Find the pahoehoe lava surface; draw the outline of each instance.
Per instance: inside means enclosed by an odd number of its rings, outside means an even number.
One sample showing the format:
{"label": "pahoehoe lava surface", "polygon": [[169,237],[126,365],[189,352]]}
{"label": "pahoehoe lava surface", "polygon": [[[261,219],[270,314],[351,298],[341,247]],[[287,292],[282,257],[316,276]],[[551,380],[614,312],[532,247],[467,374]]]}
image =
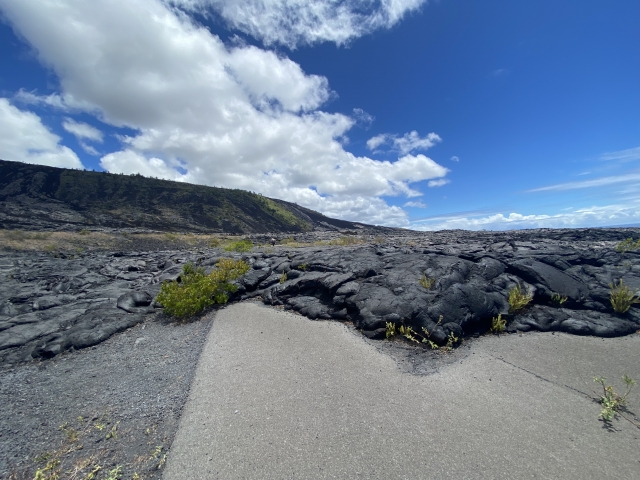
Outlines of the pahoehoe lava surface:
{"label": "pahoehoe lava surface", "polygon": [[[383,338],[386,321],[410,326],[419,333],[425,327],[434,343],[444,344],[450,332],[460,338],[488,331],[492,318],[500,314],[507,320],[507,331],[561,331],[574,334],[608,337],[630,334],[640,329],[640,313],[636,304],[623,314],[615,313],[610,302],[610,284],[621,281],[634,291],[640,290],[640,252],[618,252],[614,248],[621,239],[639,235],[639,229],[586,229],[582,230],[538,230],[494,233],[451,231],[417,234],[410,232],[351,247],[321,247],[258,249],[246,254],[232,254],[220,250],[90,253],[61,259],[44,253],[3,252],[0,256],[0,363],[13,363],[52,357],[66,350],[76,350],[98,344],[118,332],[130,328],[161,307],[154,302],[163,281],[177,279],[185,263],[192,262],[210,271],[221,257],[242,258],[253,267],[238,283],[239,289],[231,300],[259,297],[267,304],[285,306],[313,319],[351,321],[370,338]],[[534,296],[530,305],[517,312],[509,312],[508,293],[516,284]],[[423,275],[435,281],[429,290],[418,282]],[[553,298],[566,299],[562,304]]]}

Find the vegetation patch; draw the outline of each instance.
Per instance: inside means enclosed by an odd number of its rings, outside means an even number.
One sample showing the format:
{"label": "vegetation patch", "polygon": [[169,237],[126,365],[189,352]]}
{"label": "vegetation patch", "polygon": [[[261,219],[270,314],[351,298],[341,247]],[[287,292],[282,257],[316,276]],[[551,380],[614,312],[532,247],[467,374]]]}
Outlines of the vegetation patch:
{"label": "vegetation patch", "polygon": [[601,384],[603,391],[602,395],[600,397],[600,402],[603,407],[600,416],[604,422],[611,422],[624,408],[626,404],[627,398],[632,388],[636,383],[633,379],[626,375],[625,374],[622,378],[626,386],[626,391],[624,395],[620,395],[615,392],[612,385],[606,385],[606,377],[594,377],[594,382]]}
{"label": "vegetation patch", "polygon": [[551,302],[553,305],[560,306],[565,303],[568,298],[567,296],[564,296],[557,293],[553,293],[551,296]]}
{"label": "vegetation patch", "polygon": [[221,259],[217,264],[215,268],[208,276],[202,268],[197,268],[191,263],[186,264],[180,277],[180,282],[176,281],[164,282],[156,301],[164,307],[165,312],[169,315],[179,317],[186,317],[195,315],[213,304],[225,304],[228,300],[228,295],[236,291],[238,287],[230,282],[245,274],[249,270],[249,265],[241,260]]}
{"label": "vegetation patch", "polygon": [[[431,349],[445,352],[453,349],[455,345],[461,340],[452,333],[448,335],[446,345],[440,346],[431,340],[430,339],[430,334],[426,328],[422,328],[424,334],[421,334],[413,330],[411,326],[402,325],[398,326],[393,322],[386,322],[386,338],[389,339],[398,334],[413,342],[421,344],[427,344]],[[443,319],[441,315],[438,322],[436,325],[440,325]]]}
{"label": "vegetation patch", "polygon": [[510,311],[514,312],[520,310],[529,304],[532,300],[533,296],[527,293],[525,289],[518,284],[509,291],[508,300],[510,307]]}
{"label": "vegetation patch", "polygon": [[618,284],[614,283],[609,285],[611,289],[610,296],[611,305],[616,313],[626,313],[633,303],[640,303],[640,297],[637,296],[634,291],[622,283],[624,282],[620,279]]}
{"label": "vegetation patch", "polygon": [[227,251],[232,251],[242,253],[249,252],[253,249],[253,244],[250,239],[246,238],[241,240],[231,242],[223,248]]}
{"label": "vegetation patch", "polygon": [[628,251],[634,251],[640,249],[640,238],[636,240],[632,240],[634,239],[630,237],[620,242],[616,247],[616,250],[621,253],[624,253]]}
{"label": "vegetation patch", "polygon": [[502,319],[502,317],[500,313],[497,317],[492,318],[492,322],[491,326],[490,331],[494,333],[503,333],[506,327],[506,319]]}
{"label": "vegetation patch", "polygon": [[435,278],[427,277],[426,274],[422,274],[424,275],[420,278],[419,282],[421,286],[428,290],[432,289],[432,288],[435,283]]}

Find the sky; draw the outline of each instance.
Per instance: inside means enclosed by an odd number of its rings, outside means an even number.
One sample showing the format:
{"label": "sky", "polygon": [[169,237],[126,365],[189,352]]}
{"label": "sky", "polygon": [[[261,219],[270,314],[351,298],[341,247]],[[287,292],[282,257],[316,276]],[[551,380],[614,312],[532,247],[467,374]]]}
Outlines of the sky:
{"label": "sky", "polygon": [[540,0],[531,3],[508,0],[95,0],[0,0],[0,155],[2,159],[62,167],[141,175],[228,188],[239,188],[297,203],[335,218],[417,230],[463,229],[478,230],[593,227],[640,224],[640,1]]}

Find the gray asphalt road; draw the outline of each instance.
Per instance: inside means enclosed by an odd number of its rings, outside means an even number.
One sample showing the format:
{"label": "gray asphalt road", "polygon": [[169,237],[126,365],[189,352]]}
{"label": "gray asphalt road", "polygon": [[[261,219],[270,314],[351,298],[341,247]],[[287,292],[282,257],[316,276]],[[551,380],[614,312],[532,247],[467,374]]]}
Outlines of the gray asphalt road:
{"label": "gray asphalt road", "polygon": [[[468,356],[425,377],[401,373],[391,358],[382,354],[340,323],[315,321],[252,303],[240,303],[218,311],[204,349],[178,431],[166,463],[164,480],[217,479],[396,479],[437,478],[476,479],[541,479],[640,478],[640,430],[625,420],[613,421],[614,431],[607,430],[597,418],[601,407],[590,398],[598,385],[592,382],[592,376],[607,376],[622,391],[621,376],[625,373],[640,381],[640,335],[610,339],[536,333],[482,338],[472,342]],[[630,395],[629,409],[640,418],[640,388]]]}

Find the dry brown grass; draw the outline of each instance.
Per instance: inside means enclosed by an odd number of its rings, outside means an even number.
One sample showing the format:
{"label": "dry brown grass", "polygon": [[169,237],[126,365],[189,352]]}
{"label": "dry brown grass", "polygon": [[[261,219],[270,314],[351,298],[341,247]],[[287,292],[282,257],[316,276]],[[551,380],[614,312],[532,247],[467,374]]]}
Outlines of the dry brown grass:
{"label": "dry brown grass", "polygon": [[89,249],[108,249],[114,245],[116,235],[96,232],[87,233],[73,232],[27,232],[19,230],[0,230],[0,249],[6,250],[29,251],[56,252],[79,252]]}

